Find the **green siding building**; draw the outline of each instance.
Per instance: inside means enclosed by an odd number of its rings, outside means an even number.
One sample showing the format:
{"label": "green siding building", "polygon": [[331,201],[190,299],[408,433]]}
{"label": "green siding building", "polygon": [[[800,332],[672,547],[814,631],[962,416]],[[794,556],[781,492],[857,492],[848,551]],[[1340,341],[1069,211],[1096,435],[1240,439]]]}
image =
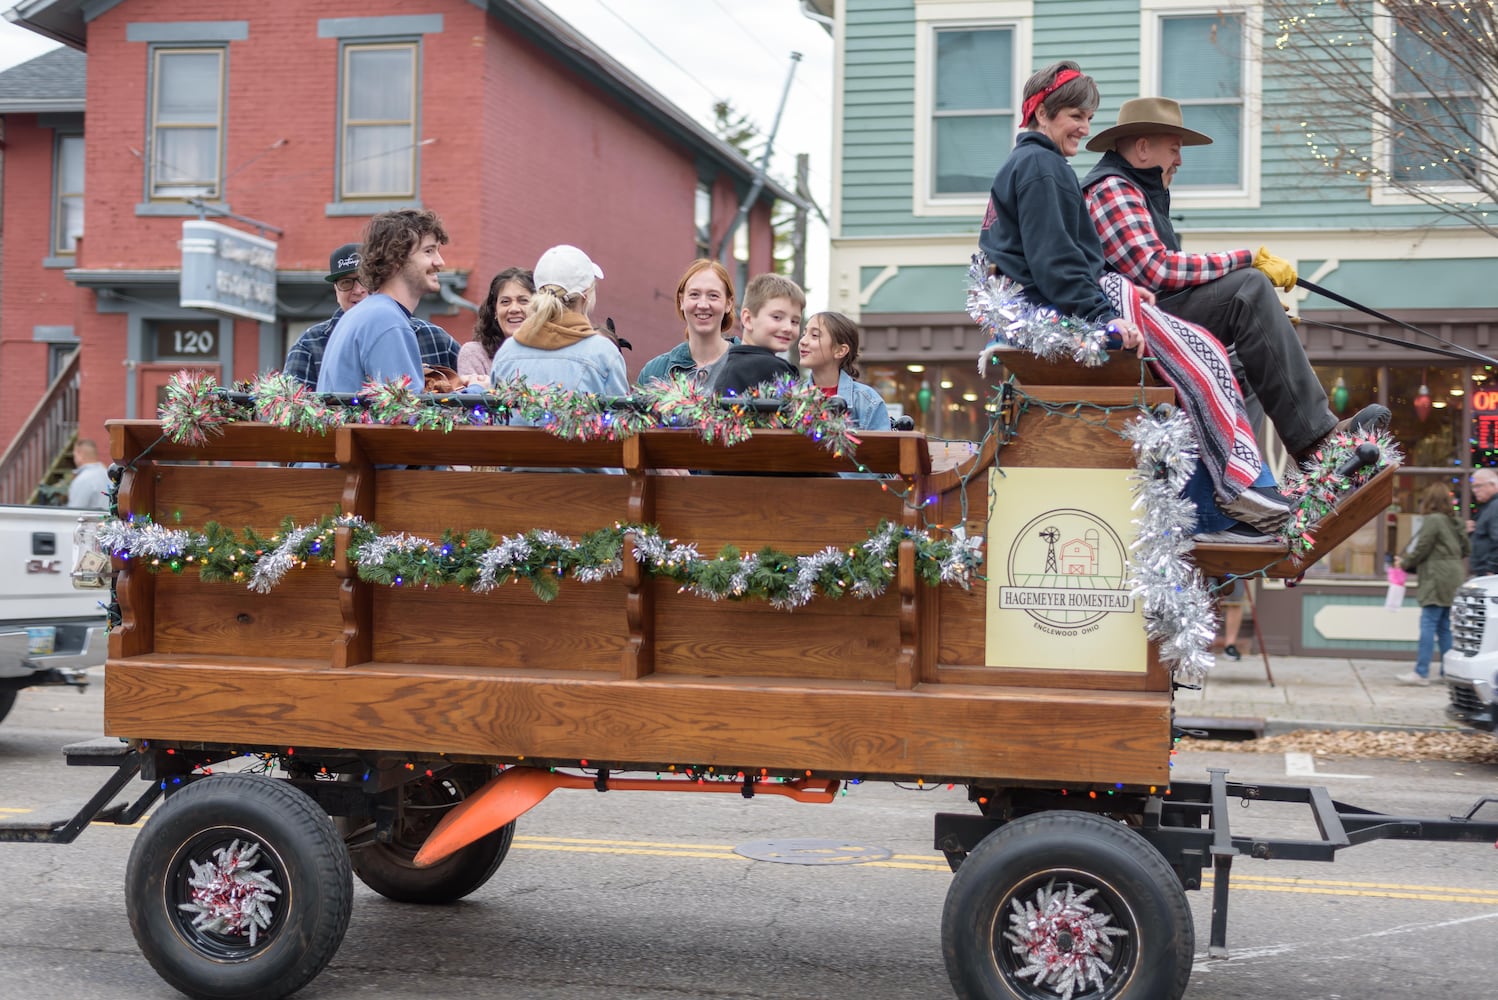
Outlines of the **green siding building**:
{"label": "green siding building", "polygon": [[[1160,94],[1181,101],[1187,125],[1215,137],[1213,146],[1189,148],[1171,190],[1176,227],[1190,251],[1266,246],[1296,264],[1301,276],[1483,354],[1498,353],[1498,237],[1374,178],[1338,173],[1316,125],[1315,81],[1286,65],[1276,41],[1295,37],[1265,15],[1265,3],[1197,0],[803,0],[810,13],[824,17],[836,43],[830,306],[858,319],[865,330],[865,377],[930,434],[976,439],[988,424],[987,391],[973,364],[985,338],[964,312],[966,278],[993,176],[1013,145],[1024,79],[1060,58],[1076,60],[1103,92],[1093,131],[1112,125],[1123,100]],[[1490,366],[1416,352],[1418,336],[1297,288],[1284,304],[1301,318],[1301,338],[1341,413],[1381,400],[1395,412],[1394,430],[1409,456],[1388,523],[1374,524],[1316,568],[1334,581],[1378,586],[1385,558],[1408,541],[1415,495],[1433,479],[1448,479],[1466,501],[1466,473],[1473,464],[1498,464],[1498,392]],[[1345,163],[1366,155],[1396,172],[1414,155],[1369,133],[1362,150],[1343,151]],[[1454,202],[1478,200],[1453,169],[1433,164],[1427,175]],[[1472,106],[1489,135],[1498,134],[1498,108]],[[1404,44],[1386,18],[1369,21],[1391,47]],[[1371,332],[1396,342],[1379,342],[1312,322]],[[1098,157],[1083,151],[1072,163],[1084,175]],[[1371,80],[1380,72],[1370,52],[1360,53]],[[1412,632],[1363,639],[1413,640]],[[1486,416],[1494,433],[1478,434]]]}

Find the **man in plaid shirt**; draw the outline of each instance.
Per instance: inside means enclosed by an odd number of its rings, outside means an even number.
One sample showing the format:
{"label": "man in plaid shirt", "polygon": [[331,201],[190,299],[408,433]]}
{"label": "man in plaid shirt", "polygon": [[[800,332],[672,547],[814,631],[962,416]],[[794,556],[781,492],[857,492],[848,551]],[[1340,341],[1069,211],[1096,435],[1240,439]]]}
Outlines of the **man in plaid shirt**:
{"label": "man in plaid shirt", "polygon": [[[345,312],[367,296],[368,292],[358,279],[357,274],[361,260],[359,243],[341,246],[331,254],[329,271],[324,280],[333,284],[338,308],[330,318],[305,330],[289,351],[282,370],[311,389],[315,389],[325,348],[334,328]],[[409,322],[417,340],[423,364],[455,368],[460,345],[444,330],[412,315]]]}
{"label": "man in plaid shirt", "polygon": [[1388,424],[1389,411],[1373,405],[1340,423],[1329,408],[1326,395],[1273,288],[1294,289],[1297,276],[1293,265],[1262,248],[1186,254],[1171,223],[1169,186],[1181,162],[1181,146],[1210,144],[1210,137],[1183,127],[1179,103],[1164,98],[1145,98],[1124,102],[1117,125],[1098,133],[1085,148],[1105,155],[1083,182],[1089,212],[1100,237],[1107,267],[1155,294],[1160,309],[1210,330],[1235,356],[1235,373],[1247,399],[1255,395],[1296,461],[1311,457],[1334,431]]}

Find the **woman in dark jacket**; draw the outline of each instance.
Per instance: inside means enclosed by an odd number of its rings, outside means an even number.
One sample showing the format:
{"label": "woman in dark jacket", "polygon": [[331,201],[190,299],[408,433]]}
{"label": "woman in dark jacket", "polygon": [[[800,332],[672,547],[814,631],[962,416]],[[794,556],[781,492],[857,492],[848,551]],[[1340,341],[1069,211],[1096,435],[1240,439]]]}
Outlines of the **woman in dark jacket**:
{"label": "woman in dark jacket", "polygon": [[1452,648],[1451,611],[1456,592],[1466,578],[1462,559],[1470,553],[1470,543],[1453,515],[1454,501],[1446,483],[1433,483],[1421,495],[1417,510],[1424,516],[1421,526],[1405,555],[1395,558],[1395,564],[1418,576],[1415,598],[1421,607],[1421,620],[1416,662],[1413,671],[1395,677],[1399,683],[1418,686],[1428,686],[1431,657],[1438,642],[1441,658]]}
{"label": "woman in dark jacket", "polygon": [[1200,460],[1209,474],[1222,511],[1264,532],[1276,531],[1287,521],[1292,508],[1288,499],[1270,486],[1255,486],[1262,468],[1259,452],[1223,347],[1210,333],[1156,308],[1153,295],[1141,291],[1117,273],[1105,273],[1101,245],[1074,171],[1067,162],[1090,132],[1090,122],[1099,102],[1097,86],[1072,62],[1059,62],[1035,74],[1026,82],[1020,120],[1025,129],[995,179],[979,245],[990,264],[1021,286],[1030,302],[1105,328],[1127,347],[1148,355],[1152,367],[1175,391],[1197,434]]}

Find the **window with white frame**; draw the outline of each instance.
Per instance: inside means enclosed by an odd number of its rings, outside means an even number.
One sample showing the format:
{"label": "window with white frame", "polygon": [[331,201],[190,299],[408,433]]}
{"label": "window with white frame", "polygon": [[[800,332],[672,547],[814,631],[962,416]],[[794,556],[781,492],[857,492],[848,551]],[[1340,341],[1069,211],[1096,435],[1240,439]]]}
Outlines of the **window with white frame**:
{"label": "window with white frame", "polygon": [[1391,47],[1393,60],[1390,100],[1394,115],[1390,123],[1388,145],[1388,172],[1396,183],[1465,186],[1472,184],[1481,164],[1474,154],[1474,138],[1482,134],[1477,84],[1439,48],[1432,45],[1422,25],[1406,14],[1401,23],[1392,27]]}
{"label": "window with white frame", "polygon": [[938,27],[934,29],[929,194],[934,197],[987,195],[995,172],[1017,129],[1014,70],[1014,28],[1006,27]]}
{"label": "window with white frame", "polygon": [[55,171],[53,185],[53,240],[52,255],[57,256],[70,256],[76,253],[77,240],[83,235],[84,140],[82,135],[57,135],[55,146]]}
{"label": "window with white frame", "polygon": [[1247,168],[1244,139],[1248,128],[1245,76],[1247,62],[1245,19],[1243,12],[1219,11],[1210,13],[1165,15],[1159,18],[1159,95],[1179,101],[1185,126],[1213,138],[1212,145],[1190,147],[1189,156],[1172,185],[1172,191],[1191,189],[1242,189]]}
{"label": "window with white frame", "polygon": [[340,199],[408,199],[416,197],[418,43],[412,41],[345,45],[342,50],[340,132]]}
{"label": "window with white frame", "polygon": [[152,51],[151,138],[147,190],[151,199],[179,199],[220,196],[222,133],[224,114],[224,48],[160,48]]}
{"label": "window with white frame", "polygon": [[970,217],[982,211],[996,171],[1014,145],[1023,79],[1030,74],[1033,0],[914,0],[916,23],[912,193],[912,213],[917,216]]}

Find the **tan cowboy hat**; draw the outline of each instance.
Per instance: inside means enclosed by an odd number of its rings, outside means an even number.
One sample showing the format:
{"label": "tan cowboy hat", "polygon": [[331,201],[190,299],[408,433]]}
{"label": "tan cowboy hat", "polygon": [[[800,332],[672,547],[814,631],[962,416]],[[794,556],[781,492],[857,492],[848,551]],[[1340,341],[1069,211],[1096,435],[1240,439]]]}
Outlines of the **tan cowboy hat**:
{"label": "tan cowboy hat", "polygon": [[1139,98],[1127,101],[1120,108],[1117,124],[1099,133],[1087,142],[1085,148],[1091,152],[1104,152],[1113,148],[1119,139],[1138,135],[1168,134],[1180,137],[1182,146],[1210,145],[1214,140],[1204,134],[1185,128],[1179,103],[1168,98]]}

